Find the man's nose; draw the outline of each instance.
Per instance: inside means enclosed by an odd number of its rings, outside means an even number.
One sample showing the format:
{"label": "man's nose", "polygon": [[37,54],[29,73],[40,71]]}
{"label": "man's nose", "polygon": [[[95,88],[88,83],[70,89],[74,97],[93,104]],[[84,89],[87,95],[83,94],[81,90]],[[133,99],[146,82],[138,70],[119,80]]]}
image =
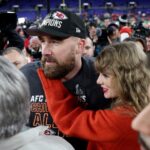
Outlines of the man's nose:
{"label": "man's nose", "polygon": [[44,44],[46,45],[42,45],[42,54],[45,55],[52,55],[52,45],[48,44]]}

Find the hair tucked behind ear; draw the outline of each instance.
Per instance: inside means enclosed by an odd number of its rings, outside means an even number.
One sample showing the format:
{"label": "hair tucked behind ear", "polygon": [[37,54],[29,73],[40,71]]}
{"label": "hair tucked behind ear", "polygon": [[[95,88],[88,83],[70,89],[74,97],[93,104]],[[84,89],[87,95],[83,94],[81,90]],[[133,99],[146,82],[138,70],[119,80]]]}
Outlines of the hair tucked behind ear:
{"label": "hair tucked behind ear", "polygon": [[148,90],[149,85],[150,81],[150,71],[146,66],[147,61],[147,57],[145,56],[146,57],[141,56],[135,44],[136,43],[130,42],[121,42],[123,43],[111,45],[104,48],[103,50],[97,58],[95,63],[96,67],[96,68],[99,72],[103,72],[104,69],[108,69],[115,75],[117,83],[116,86],[118,86],[121,92],[119,95],[121,95],[120,100],[119,102],[117,99],[116,103],[120,104],[121,103],[129,103],[127,104],[132,105],[135,107],[136,111],[140,111],[149,103]]}

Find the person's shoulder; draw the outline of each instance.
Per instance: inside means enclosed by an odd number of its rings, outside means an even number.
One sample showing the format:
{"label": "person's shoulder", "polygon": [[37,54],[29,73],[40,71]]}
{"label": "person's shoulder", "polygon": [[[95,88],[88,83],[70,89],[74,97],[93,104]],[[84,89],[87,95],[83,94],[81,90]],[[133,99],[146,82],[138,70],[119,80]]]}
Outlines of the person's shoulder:
{"label": "person's shoulder", "polygon": [[54,135],[51,135],[47,136],[41,136],[37,142],[38,144],[40,140],[43,148],[44,145],[46,147],[43,149],[55,150],[74,150],[73,146],[64,139],[62,137]]}
{"label": "person's shoulder", "polygon": [[45,126],[38,126],[38,127],[31,129],[25,132],[28,133],[28,134],[31,133],[30,135],[33,135],[34,133],[34,140],[33,138],[32,142],[29,142],[20,149],[18,150],[44,150],[42,149],[51,150],[74,150],[74,149],[71,145],[70,143],[69,143],[61,137],[52,135],[50,134],[45,134],[47,133],[43,131],[46,131],[48,128]]}
{"label": "person's shoulder", "polygon": [[37,69],[41,67],[41,66],[40,62],[36,61],[38,62],[32,62],[25,65],[21,68],[20,67],[20,71],[21,71],[25,74],[31,73],[32,72],[36,72]]}
{"label": "person's shoulder", "polygon": [[40,61],[36,61],[36,62],[27,63],[27,64],[23,66],[20,70],[24,70],[32,68],[37,68],[41,66]]}

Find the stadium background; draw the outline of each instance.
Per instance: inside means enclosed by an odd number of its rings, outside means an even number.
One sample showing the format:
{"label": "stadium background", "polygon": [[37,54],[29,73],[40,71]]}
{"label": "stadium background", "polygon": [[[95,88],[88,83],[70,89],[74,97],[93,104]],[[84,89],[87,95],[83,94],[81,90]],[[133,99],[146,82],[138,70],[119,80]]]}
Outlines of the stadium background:
{"label": "stadium background", "polygon": [[150,14],[150,1],[148,0],[136,0],[132,1],[128,0],[109,0],[111,1],[105,0],[0,0],[0,11],[14,11],[17,13],[18,17],[25,17],[29,20],[34,20],[40,17],[41,17],[45,16],[50,9],[59,8],[68,9],[82,15],[86,12],[88,12],[88,15],[102,15],[107,12],[117,15],[132,13],[136,15],[142,15],[149,16]]}

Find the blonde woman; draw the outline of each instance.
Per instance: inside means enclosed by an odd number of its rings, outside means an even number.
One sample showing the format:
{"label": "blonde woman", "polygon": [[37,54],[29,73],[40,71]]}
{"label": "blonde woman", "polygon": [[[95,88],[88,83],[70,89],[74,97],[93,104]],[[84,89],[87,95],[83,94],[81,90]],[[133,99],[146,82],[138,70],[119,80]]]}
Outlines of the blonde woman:
{"label": "blonde woman", "polygon": [[60,130],[67,135],[71,136],[85,139],[89,141],[87,149],[90,150],[139,150],[140,148],[138,142],[138,133],[131,129],[131,121],[149,102],[148,92],[147,91],[149,86],[150,80],[150,76],[149,71],[146,67],[146,57],[141,57],[139,53],[135,44],[131,42],[124,42],[120,44],[111,45],[104,48],[104,49],[97,58],[95,63],[99,76],[96,82],[102,87],[104,94],[105,98],[110,98],[114,100],[110,109],[100,110],[95,111],[89,110],[85,110],[81,108],[77,105],[77,101],[75,97],[71,95],[68,91],[63,85],[61,81],[55,80],[49,80],[44,77],[42,70],[39,70],[39,74],[42,80],[50,113],[51,113],[55,122]]}

